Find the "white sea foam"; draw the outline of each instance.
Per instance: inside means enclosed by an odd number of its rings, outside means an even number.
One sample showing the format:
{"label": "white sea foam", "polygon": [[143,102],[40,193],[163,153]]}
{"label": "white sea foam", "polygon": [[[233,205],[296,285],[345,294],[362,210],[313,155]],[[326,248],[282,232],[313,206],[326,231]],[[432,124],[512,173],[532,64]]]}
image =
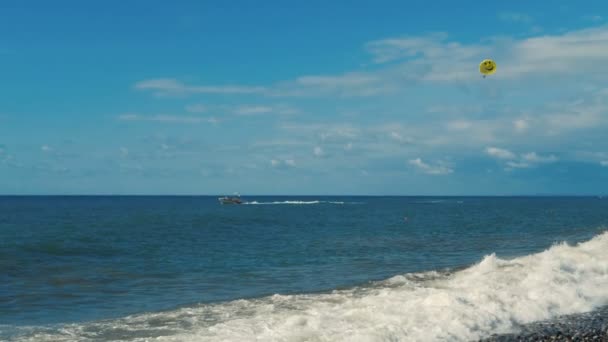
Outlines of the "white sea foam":
{"label": "white sea foam", "polygon": [[321,203],[320,201],[316,200],[314,201],[283,201],[263,202],[259,202],[255,201],[249,202],[244,203],[244,204],[255,205],[266,205],[287,204],[303,205],[308,204],[317,204]]}
{"label": "white sea foam", "polygon": [[282,204],[299,205],[322,204],[335,204],[339,205],[346,204],[360,204],[360,202],[354,202],[332,201],[323,201],[316,200],[312,201],[283,201],[263,202],[253,201],[249,202],[245,202],[244,204],[251,205],[278,205]]}
{"label": "white sea foam", "polygon": [[441,199],[437,200],[422,200],[413,202],[413,203],[418,204],[454,204],[452,203],[461,204],[465,202],[461,200],[446,200]]}
{"label": "white sea foam", "polygon": [[573,246],[563,243],[557,244],[543,252],[505,261],[492,254],[471,267],[452,273],[432,272],[400,275],[372,285],[324,294],[280,295],[251,300],[238,300],[230,302],[127,317],[119,320],[65,326],[58,331],[31,333],[18,340],[37,341],[114,340],[145,341],[462,341],[473,340],[495,333],[511,332],[517,325],[551,318],[559,315],[586,312],[608,304],[608,231],[586,242]]}

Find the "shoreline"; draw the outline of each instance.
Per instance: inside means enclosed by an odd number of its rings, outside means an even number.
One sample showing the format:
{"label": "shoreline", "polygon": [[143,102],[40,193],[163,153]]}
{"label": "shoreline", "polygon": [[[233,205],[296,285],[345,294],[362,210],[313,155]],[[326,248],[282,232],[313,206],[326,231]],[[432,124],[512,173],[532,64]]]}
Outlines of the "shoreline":
{"label": "shoreline", "polygon": [[528,324],[518,327],[518,332],[506,334],[494,335],[478,340],[480,342],[502,342],[525,341],[595,341],[608,342],[608,305],[589,312],[585,313],[560,316],[553,319]]}

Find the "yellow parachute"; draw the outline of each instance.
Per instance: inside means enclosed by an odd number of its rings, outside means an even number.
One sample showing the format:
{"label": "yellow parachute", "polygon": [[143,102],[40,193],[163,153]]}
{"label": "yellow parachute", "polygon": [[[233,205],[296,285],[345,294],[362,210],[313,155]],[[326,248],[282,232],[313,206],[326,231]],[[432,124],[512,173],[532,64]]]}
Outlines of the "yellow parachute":
{"label": "yellow parachute", "polygon": [[494,61],[490,59],[484,59],[479,65],[479,69],[484,78],[488,75],[491,75],[495,73],[497,69],[497,65],[496,65],[495,61]]}

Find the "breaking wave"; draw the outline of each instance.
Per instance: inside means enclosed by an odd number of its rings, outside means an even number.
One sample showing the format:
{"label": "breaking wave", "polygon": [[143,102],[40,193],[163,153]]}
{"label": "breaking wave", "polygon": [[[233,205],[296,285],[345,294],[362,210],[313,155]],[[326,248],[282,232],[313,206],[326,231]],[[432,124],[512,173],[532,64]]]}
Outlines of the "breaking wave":
{"label": "breaking wave", "polygon": [[17,341],[103,341],[110,340],[133,341],[314,341],[462,341],[478,339],[493,333],[512,333],[519,325],[567,314],[587,312],[608,304],[608,231],[588,241],[573,245],[565,243],[556,244],[545,251],[508,260],[502,259],[493,254],[485,256],[481,261],[467,268],[451,272],[435,271],[400,275],[365,286],[319,294],[277,295],[261,298],[195,306],[169,311],[128,316],[120,319],[49,327],[21,328],[10,337]]}

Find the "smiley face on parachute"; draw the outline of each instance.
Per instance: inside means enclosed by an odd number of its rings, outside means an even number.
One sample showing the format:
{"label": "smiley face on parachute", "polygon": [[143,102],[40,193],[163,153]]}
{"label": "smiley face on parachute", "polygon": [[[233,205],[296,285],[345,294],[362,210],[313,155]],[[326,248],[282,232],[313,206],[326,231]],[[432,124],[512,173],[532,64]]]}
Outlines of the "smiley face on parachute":
{"label": "smiley face on parachute", "polygon": [[479,65],[480,74],[481,72],[485,78],[486,75],[490,75],[495,73],[497,69],[497,65],[496,64],[493,60],[489,59],[484,59]]}

